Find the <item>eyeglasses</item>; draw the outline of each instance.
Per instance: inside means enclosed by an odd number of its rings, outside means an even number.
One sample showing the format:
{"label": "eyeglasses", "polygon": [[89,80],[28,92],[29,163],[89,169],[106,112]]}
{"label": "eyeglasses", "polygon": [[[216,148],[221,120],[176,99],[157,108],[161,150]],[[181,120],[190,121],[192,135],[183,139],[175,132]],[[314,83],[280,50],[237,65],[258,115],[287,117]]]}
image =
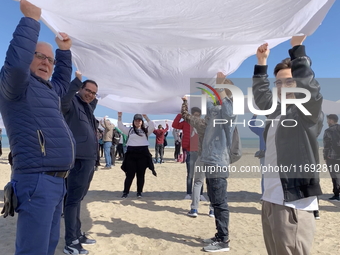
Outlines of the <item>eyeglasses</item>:
{"label": "eyeglasses", "polygon": [[94,96],[98,95],[96,94],[98,93],[94,92],[87,88],[85,88],[85,91],[89,93]]}
{"label": "eyeglasses", "polygon": [[286,86],[287,87],[293,87],[296,83],[295,79],[293,78],[288,78],[283,80],[279,79],[274,82],[275,86],[279,88],[283,86],[284,83]]}
{"label": "eyeglasses", "polygon": [[56,62],[56,60],[54,58],[48,57],[44,54],[39,52],[35,52],[35,55],[38,59],[43,60],[47,59],[50,64],[54,65]]}

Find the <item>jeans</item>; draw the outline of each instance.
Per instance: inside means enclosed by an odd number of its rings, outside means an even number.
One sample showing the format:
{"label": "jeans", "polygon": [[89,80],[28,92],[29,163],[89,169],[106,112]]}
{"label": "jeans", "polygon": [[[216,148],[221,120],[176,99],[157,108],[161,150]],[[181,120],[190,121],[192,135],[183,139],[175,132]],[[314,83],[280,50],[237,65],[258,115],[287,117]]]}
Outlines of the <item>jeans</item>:
{"label": "jeans", "polygon": [[187,151],[186,161],[187,175],[187,194],[192,194],[193,184],[193,179],[195,168],[195,163],[197,160],[198,156],[198,152],[196,151]]}
{"label": "jeans", "polygon": [[[198,210],[198,209],[200,198],[203,192],[203,185],[205,177],[205,172],[201,171],[195,169],[194,176],[194,183],[192,193],[192,198],[191,209],[195,209]],[[202,165],[202,163],[200,161],[200,157],[198,157],[198,158],[195,165],[198,166]],[[210,202],[209,208],[210,210],[214,210]]]}
{"label": "jeans", "polygon": [[214,209],[215,221],[217,232],[216,236],[220,239],[225,242],[229,239],[229,233],[228,229],[229,223],[229,210],[227,200],[227,178],[206,178],[208,194],[211,204]]}
{"label": "jeans", "polygon": [[112,142],[104,142],[104,153],[106,165],[104,166],[109,167],[111,167],[111,157],[110,153],[112,144]]}
{"label": "jeans", "polygon": [[94,171],[95,160],[90,160],[76,159],[74,167],[67,178],[67,192],[65,206],[64,210],[65,228],[65,240],[67,245],[71,244],[73,241],[78,239],[81,235],[81,225],[80,216],[81,206],[81,202],[87,193],[91,182],[93,177]]}
{"label": "jeans", "polygon": [[164,144],[156,144],[155,147],[155,158],[157,161],[158,157],[158,153],[159,154],[160,162],[162,162],[164,153]]}
{"label": "jeans", "polygon": [[14,186],[18,201],[18,206],[15,211],[18,213],[16,239],[16,248],[15,255],[53,255],[58,244],[60,233],[60,221],[61,217],[63,200],[65,193],[65,182],[64,178],[56,177],[40,173],[20,174],[13,173],[12,181],[15,183]]}

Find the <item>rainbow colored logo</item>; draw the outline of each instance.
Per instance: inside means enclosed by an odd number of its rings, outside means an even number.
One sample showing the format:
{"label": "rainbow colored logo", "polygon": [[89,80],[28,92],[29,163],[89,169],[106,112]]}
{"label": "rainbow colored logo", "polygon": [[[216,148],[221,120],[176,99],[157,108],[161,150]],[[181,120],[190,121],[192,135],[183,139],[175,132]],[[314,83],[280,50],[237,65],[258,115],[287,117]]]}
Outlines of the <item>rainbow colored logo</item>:
{"label": "rainbow colored logo", "polygon": [[211,90],[215,95],[215,96],[209,91],[208,90],[204,88],[198,87],[197,88],[203,91],[208,94],[211,98],[215,105],[217,105],[216,96],[221,106],[222,105],[222,101],[221,98],[216,90],[211,86],[205,83],[200,82],[196,82],[198,83],[205,86]]}

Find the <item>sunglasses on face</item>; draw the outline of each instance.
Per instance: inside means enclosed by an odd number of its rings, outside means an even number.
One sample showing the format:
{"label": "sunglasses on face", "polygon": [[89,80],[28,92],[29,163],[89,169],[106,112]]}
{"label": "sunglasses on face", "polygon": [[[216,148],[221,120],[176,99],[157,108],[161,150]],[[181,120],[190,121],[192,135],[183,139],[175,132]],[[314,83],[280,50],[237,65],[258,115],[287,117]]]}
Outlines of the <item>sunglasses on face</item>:
{"label": "sunglasses on face", "polygon": [[56,62],[56,60],[54,58],[48,57],[44,54],[39,52],[35,52],[35,55],[38,59],[43,60],[47,59],[50,64],[54,65]]}

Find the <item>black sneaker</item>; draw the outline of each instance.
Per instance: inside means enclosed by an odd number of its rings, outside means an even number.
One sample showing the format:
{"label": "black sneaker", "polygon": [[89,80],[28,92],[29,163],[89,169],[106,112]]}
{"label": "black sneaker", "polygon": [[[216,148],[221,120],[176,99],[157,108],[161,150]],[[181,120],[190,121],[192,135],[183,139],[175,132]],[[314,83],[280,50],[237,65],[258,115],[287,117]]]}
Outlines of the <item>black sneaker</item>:
{"label": "black sneaker", "polygon": [[128,194],[127,193],[123,193],[122,198],[127,198]]}
{"label": "black sneaker", "polygon": [[89,254],[89,251],[84,249],[83,248],[81,244],[80,245],[79,240],[74,240],[70,245],[66,245],[64,248],[64,253],[67,254]]}
{"label": "black sneaker", "polygon": [[96,240],[92,239],[89,239],[85,234],[84,232],[83,235],[82,234],[79,238],[79,242],[83,245],[92,245],[96,243]]}
{"label": "black sneaker", "polygon": [[333,195],[335,196],[330,197],[329,200],[333,200],[340,201],[340,196]]}
{"label": "black sneaker", "polygon": [[142,198],[142,196],[141,192],[138,192],[137,195],[138,198]]}
{"label": "black sneaker", "polygon": [[209,252],[223,252],[228,251],[230,250],[229,245],[230,240],[229,240],[225,242],[218,240],[214,242],[213,242],[209,245],[203,248],[204,251]]}

